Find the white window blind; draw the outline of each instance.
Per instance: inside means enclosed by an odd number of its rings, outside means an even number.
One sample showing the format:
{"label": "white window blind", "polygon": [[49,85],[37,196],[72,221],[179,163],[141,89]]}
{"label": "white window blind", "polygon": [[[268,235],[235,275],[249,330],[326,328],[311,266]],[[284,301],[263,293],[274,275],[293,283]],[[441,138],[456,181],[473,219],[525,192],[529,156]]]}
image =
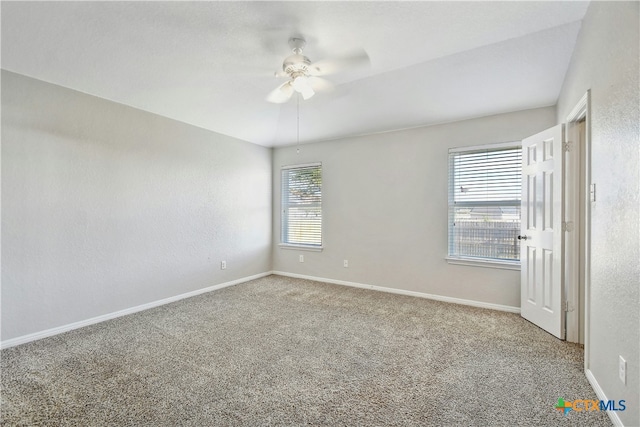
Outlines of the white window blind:
{"label": "white window blind", "polygon": [[321,247],[322,243],[322,171],[320,163],[282,167],[282,186],[281,197],[282,205],[281,242],[284,244],[314,247]]}
{"label": "white window blind", "polygon": [[449,157],[449,256],[454,257],[512,261],[520,259],[520,246],[517,237],[520,231],[521,186],[522,172],[520,147],[512,145],[506,148],[502,143],[498,148],[475,148],[450,150]]}

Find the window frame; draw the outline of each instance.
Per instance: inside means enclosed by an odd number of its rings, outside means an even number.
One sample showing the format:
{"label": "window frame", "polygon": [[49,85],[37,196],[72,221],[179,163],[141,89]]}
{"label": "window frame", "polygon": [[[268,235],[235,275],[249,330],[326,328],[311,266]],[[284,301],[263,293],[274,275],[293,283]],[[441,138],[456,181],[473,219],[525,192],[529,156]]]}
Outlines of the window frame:
{"label": "window frame", "polygon": [[[454,184],[453,157],[455,154],[466,153],[471,153],[485,150],[498,151],[512,149],[521,149],[522,145],[521,141],[510,141],[512,142],[496,143],[462,147],[450,148],[448,152],[448,180],[447,184],[448,188],[447,219],[448,223],[447,232],[447,255],[445,258],[449,264],[484,267],[513,270],[520,270],[521,261],[504,259],[454,254],[452,250],[453,242],[453,223],[454,215],[451,209],[455,209],[454,192],[453,188]],[[476,205],[481,204],[478,202],[464,202],[461,204]],[[495,202],[485,202],[486,205],[500,205]],[[508,206],[515,206],[512,202]],[[519,200],[520,205],[521,207],[521,200]]]}
{"label": "window frame", "polygon": [[[280,187],[281,191],[280,198],[280,242],[278,246],[283,249],[291,249],[311,251],[323,251],[323,235],[322,212],[322,162],[314,162],[308,163],[282,166],[280,172]],[[286,237],[288,233],[289,223],[287,214],[287,210],[292,206],[296,206],[296,204],[286,203],[285,190],[289,188],[285,186],[285,174],[292,170],[309,169],[312,168],[319,168],[321,178],[320,189],[320,199],[318,203],[312,203],[307,207],[320,207],[320,244],[307,244],[303,243],[286,241]]]}

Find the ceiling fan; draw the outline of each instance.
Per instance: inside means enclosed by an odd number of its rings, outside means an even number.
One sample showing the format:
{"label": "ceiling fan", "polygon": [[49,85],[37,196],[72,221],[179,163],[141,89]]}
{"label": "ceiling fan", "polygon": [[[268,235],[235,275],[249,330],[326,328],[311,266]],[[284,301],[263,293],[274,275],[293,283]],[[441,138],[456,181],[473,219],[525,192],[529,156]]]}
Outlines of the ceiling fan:
{"label": "ceiling fan", "polygon": [[275,73],[275,77],[288,77],[287,81],[268,94],[266,101],[274,103],[286,103],[296,91],[306,100],[312,97],[316,91],[329,90],[333,89],[333,84],[327,80],[320,77],[326,75],[337,73],[347,69],[369,64],[369,57],[363,49],[347,57],[338,58],[331,60],[325,60],[312,63],[309,58],[302,54],[306,41],[300,37],[291,37],[288,42],[293,54],[284,59],[281,71]]}

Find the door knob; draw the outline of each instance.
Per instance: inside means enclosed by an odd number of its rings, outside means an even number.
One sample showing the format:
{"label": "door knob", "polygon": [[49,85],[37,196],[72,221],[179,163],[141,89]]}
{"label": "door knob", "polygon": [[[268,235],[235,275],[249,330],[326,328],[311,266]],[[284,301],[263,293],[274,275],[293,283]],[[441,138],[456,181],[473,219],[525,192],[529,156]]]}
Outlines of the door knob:
{"label": "door knob", "polygon": [[518,235],[517,238],[519,240],[526,240],[529,238],[525,235]]}

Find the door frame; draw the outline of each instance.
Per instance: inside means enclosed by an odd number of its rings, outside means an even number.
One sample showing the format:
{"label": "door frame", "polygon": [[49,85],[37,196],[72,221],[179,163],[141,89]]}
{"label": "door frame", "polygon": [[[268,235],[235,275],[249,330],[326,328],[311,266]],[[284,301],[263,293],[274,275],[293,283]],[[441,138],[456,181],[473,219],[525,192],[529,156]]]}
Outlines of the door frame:
{"label": "door frame", "polygon": [[[595,199],[595,192],[591,199],[591,99],[590,90],[587,90],[566,118],[567,127],[572,128],[584,119],[585,125],[584,145],[575,148],[583,152],[579,157],[581,181],[583,185],[578,185],[578,190],[582,195],[582,203],[578,203],[578,208],[571,220],[577,221],[578,226],[574,233],[566,233],[567,244],[570,240],[571,247],[579,249],[576,257],[579,261],[577,268],[572,274],[578,273],[578,277],[568,281],[571,287],[568,293],[572,298],[568,301],[569,307],[580,307],[584,314],[584,321],[582,325],[584,333],[584,369],[589,370],[589,356],[590,294],[590,258],[591,204]],[[576,311],[567,311],[566,331],[567,341],[578,342],[580,322],[579,316]],[[580,292],[584,294],[583,305],[580,304]],[[584,253],[584,257],[579,257],[580,252]],[[576,141],[576,147],[580,141]]]}

